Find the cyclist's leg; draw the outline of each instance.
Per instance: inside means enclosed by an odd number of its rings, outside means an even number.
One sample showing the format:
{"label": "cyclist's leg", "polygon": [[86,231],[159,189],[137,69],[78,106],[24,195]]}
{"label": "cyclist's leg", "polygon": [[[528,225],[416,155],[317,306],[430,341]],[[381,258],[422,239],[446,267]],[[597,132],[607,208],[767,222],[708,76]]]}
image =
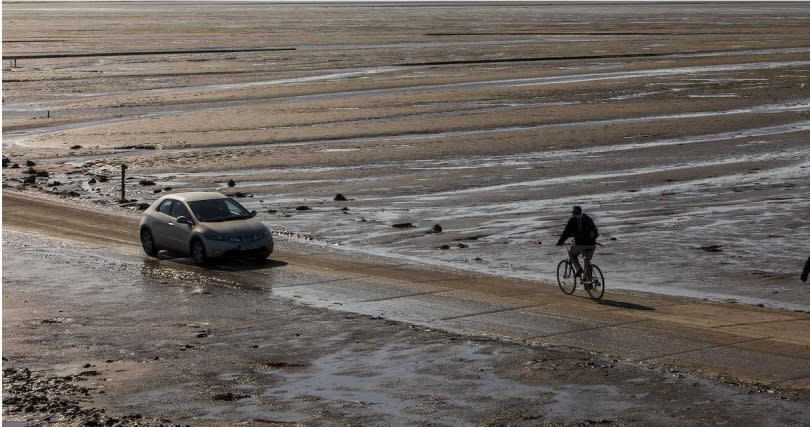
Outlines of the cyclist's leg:
{"label": "cyclist's leg", "polygon": [[579,256],[582,252],[582,246],[578,245],[573,245],[570,250],[570,261],[574,266],[576,273],[582,273],[583,269],[579,261]]}
{"label": "cyclist's leg", "polygon": [[585,269],[584,280],[588,281],[592,281],[592,271],[591,260],[594,254],[595,250],[595,246],[583,246],[582,253],[583,259],[584,257]]}

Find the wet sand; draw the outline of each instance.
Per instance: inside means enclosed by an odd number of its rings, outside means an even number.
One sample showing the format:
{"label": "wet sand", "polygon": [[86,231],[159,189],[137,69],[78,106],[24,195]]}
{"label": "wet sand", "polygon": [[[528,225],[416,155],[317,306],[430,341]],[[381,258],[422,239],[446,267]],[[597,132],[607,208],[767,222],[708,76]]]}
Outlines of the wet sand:
{"label": "wet sand", "polygon": [[[4,56],[18,56],[17,67],[4,71],[3,153],[23,168],[3,171],[4,186],[21,187],[27,159],[53,175],[36,181],[47,192],[78,193],[80,203],[116,201],[118,164],[127,163],[132,177],[157,181],[157,187],[130,185],[129,196],[147,202],[167,192],[203,189],[243,193],[242,202],[277,229],[356,254],[369,253],[515,278],[550,280],[561,251],[551,246],[572,204],[579,203],[597,220],[607,247],[596,256],[609,273],[609,289],[697,297],[802,310],[810,310],[810,289],[795,280],[810,248],[806,226],[810,167],[807,146],[810,105],[810,45],[806,44],[810,11],[805,4],[681,5],[433,5],[429,6],[206,4],[194,9],[172,4],[57,4],[9,3],[4,9]],[[419,231],[406,233],[390,227],[397,222],[413,222]],[[95,175],[114,177],[106,183],[87,183]],[[700,246],[723,245],[721,252],[707,253]],[[350,198],[346,203],[331,202],[337,192]],[[423,233],[438,222],[445,233]],[[230,178],[238,183],[232,190],[224,185]]]}

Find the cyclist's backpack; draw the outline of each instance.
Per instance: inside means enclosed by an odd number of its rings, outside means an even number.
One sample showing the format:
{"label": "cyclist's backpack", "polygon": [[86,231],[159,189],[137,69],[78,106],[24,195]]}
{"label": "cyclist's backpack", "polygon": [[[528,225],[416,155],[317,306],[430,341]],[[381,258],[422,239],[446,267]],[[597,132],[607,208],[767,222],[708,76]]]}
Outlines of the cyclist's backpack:
{"label": "cyclist's backpack", "polygon": [[591,244],[595,242],[599,235],[598,230],[595,224],[591,218],[583,213],[581,220],[581,229],[579,229],[576,238],[577,242],[581,242],[581,244]]}

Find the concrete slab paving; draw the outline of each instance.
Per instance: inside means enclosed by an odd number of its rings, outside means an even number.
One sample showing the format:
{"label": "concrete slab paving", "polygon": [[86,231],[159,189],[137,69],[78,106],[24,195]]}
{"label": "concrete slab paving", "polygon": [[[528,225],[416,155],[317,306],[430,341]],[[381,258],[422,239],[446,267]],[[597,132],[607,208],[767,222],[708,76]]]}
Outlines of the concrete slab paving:
{"label": "concrete slab paving", "polygon": [[446,288],[417,284],[404,284],[397,286],[384,286],[379,283],[360,280],[353,278],[340,278],[332,280],[325,280],[317,282],[301,283],[294,285],[273,287],[273,293],[278,296],[298,299],[302,302],[318,304],[319,300],[329,303],[354,304],[367,303],[371,305],[375,302],[408,297],[408,296],[447,291]]}
{"label": "concrete slab paving", "polygon": [[456,289],[487,293],[494,296],[515,296],[532,295],[542,290],[540,286],[536,283],[489,277],[478,277],[476,278],[466,278],[462,280],[455,278],[433,282],[433,284]]}
{"label": "concrete slab paving", "polygon": [[776,383],[792,381],[804,378],[810,378],[810,360],[806,357],[797,357],[785,356],[762,351],[772,345],[773,341],[766,339],[756,339],[752,338],[742,342],[650,359],[651,363],[663,363],[681,366],[697,370],[714,371],[721,371],[729,375],[746,380],[769,383]]}
{"label": "concrete slab paving", "polygon": [[445,317],[457,316],[497,310],[505,307],[500,305],[487,302],[461,299],[451,295],[447,295],[440,293],[417,295],[385,300],[346,304],[345,309],[362,313],[378,315],[395,320],[413,322],[423,324],[433,324]]}
{"label": "concrete slab paving", "polygon": [[[662,306],[655,308],[654,317],[659,320],[670,321],[677,323],[692,323],[701,322],[704,327],[715,327],[732,325],[738,323],[747,323],[770,322],[785,320],[794,320],[800,317],[795,314],[787,312],[764,311],[754,310],[749,307],[737,307],[733,310],[729,310],[726,304],[717,303],[711,304],[694,302],[686,304],[671,306]],[[630,311],[630,314],[643,317],[651,317],[650,313],[643,311]]]}
{"label": "concrete slab paving", "polygon": [[532,340],[539,343],[559,345],[584,349],[637,361],[642,361],[684,353],[710,347],[735,343],[745,339],[727,334],[713,333],[675,326],[652,320],[637,319],[612,324],[608,323],[588,329],[583,329],[563,334],[539,337]]}
{"label": "concrete slab paving", "polygon": [[782,342],[795,344],[805,349],[810,353],[810,325],[810,319],[796,317],[790,320],[778,321],[769,321],[728,326],[718,327],[716,329],[739,335],[755,337],[769,336]]}
{"label": "concrete slab paving", "polygon": [[592,328],[597,325],[599,321],[572,318],[552,315],[527,309],[513,310],[481,314],[441,321],[441,325],[450,329],[470,333],[506,337],[515,339],[528,340],[540,336],[552,335],[573,332],[579,330]]}

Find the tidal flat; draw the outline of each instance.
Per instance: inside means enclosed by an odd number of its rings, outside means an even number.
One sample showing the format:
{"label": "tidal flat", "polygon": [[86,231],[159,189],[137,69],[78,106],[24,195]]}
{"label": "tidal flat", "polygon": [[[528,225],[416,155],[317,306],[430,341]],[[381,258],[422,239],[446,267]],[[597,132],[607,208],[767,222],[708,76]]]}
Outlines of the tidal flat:
{"label": "tidal flat", "polygon": [[[810,7],[805,4],[647,4],[637,5],[515,4],[431,5],[206,3],[194,6],[164,3],[12,3],[4,4],[3,153],[9,160],[2,179],[7,188],[38,188],[88,205],[117,203],[120,164],[129,165],[128,197],[148,203],[170,192],[209,190],[230,193],[282,234],[347,253],[381,256],[513,278],[551,281],[563,251],[553,245],[573,204],[581,204],[599,225],[604,245],[595,257],[607,275],[609,291],[655,293],[800,310],[810,310],[810,289],[797,280],[810,248],[806,218],[810,205],[810,85]],[[28,160],[49,176],[30,178]],[[392,224],[411,223],[412,229],[392,228]],[[439,223],[442,233],[428,232]]]}

